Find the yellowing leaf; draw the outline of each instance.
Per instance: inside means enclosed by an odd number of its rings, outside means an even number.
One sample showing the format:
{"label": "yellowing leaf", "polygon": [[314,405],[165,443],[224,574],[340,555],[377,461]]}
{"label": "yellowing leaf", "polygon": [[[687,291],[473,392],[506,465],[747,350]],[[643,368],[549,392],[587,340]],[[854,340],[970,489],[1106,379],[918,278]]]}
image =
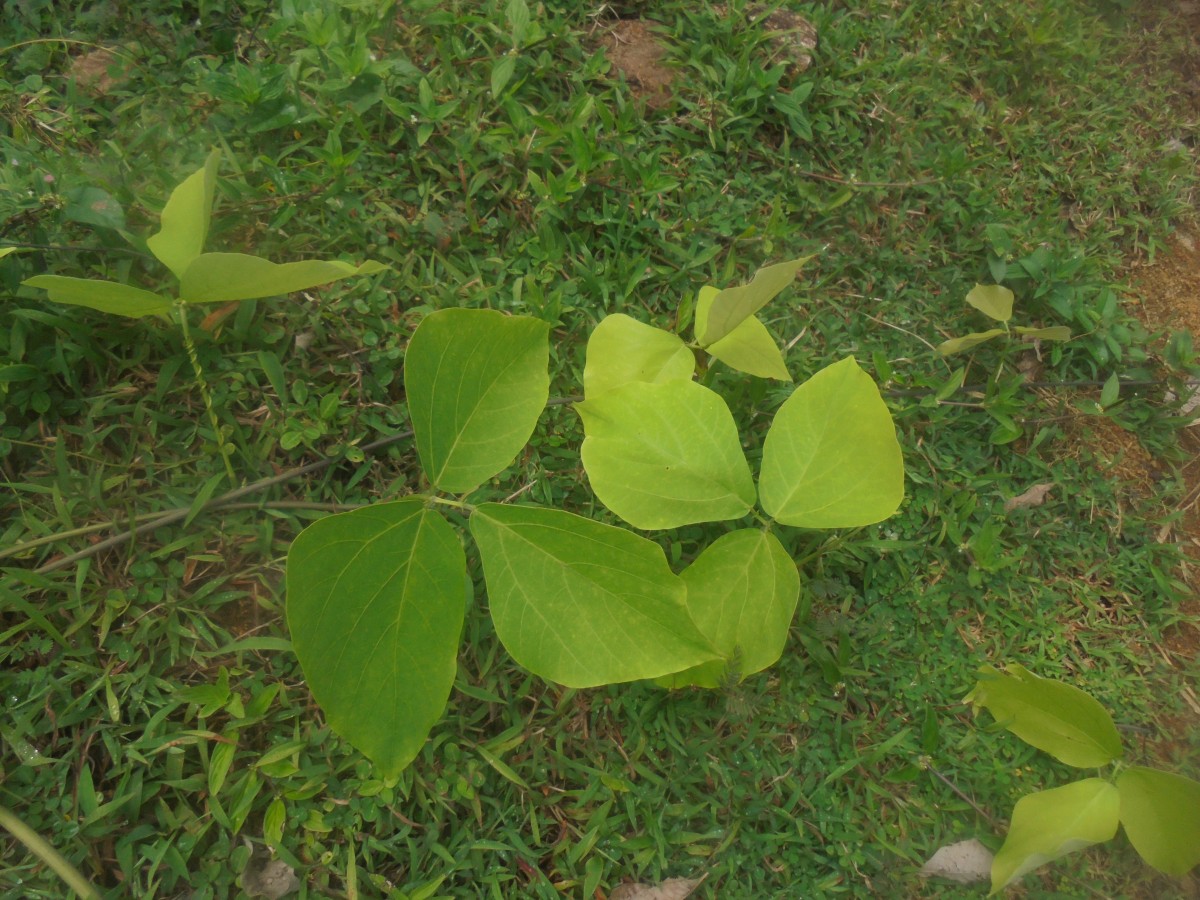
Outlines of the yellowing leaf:
{"label": "yellowing leaf", "polygon": [[1003,322],[1008,321],[1012,315],[1014,295],[1010,289],[999,285],[988,285],[976,284],[966,297],[967,303],[991,318]]}
{"label": "yellowing leaf", "polygon": [[974,347],[1005,334],[1004,329],[991,329],[980,333],[972,333],[961,337],[948,340],[938,346],[938,352],[945,357]]}
{"label": "yellowing leaf", "polygon": [[624,314],[614,314],[605,317],[592,332],[587,343],[583,380],[585,396],[593,397],[631,381],[654,382],[691,379],[695,369],[695,356],[678,336],[638,321]]}
{"label": "yellowing leaf", "polygon": [[1160,871],[1173,876],[1182,876],[1200,863],[1200,783],[1180,775],[1134,765],[1125,770],[1116,781],[1120,797],[1120,821],[1133,846],[1147,863]]}
{"label": "yellowing leaf", "polygon": [[[769,378],[790,382],[792,378],[786,367],[781,351],[765,326],[755,315],[743,321],[723,338],[707,346],[706,350],[714,357],[735,369],[758,377]],[[702,305],[706,302],[701,298]]]}
{"label": "yellowing leaf", "polygon": [[190,263],[181,279],[180,298],[190,302],[227,302],[285,295],[357,275],[374,274],[389,267],[374,261],[368,261],[358,266],[339,261],[310,260],[279,264],[251,255],[236,253],[206,253],[198,256]]}

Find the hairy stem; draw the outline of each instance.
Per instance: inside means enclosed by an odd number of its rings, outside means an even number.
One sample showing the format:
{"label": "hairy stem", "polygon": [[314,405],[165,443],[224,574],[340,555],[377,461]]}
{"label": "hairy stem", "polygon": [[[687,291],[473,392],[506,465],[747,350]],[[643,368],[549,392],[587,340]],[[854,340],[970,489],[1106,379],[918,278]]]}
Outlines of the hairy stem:
{"label": "hairy stem", "polygon": [[181,327],[185,348],[212,428],[215,434],[218,452],[222,459],[230,484],[236,485],[237,478],[233,470],[230,458],[230,448],[226,444],[223,432],[216,416],[210,389],[207,384],[189,328],[187,303],[180,300],[178,307],[178,317]]}

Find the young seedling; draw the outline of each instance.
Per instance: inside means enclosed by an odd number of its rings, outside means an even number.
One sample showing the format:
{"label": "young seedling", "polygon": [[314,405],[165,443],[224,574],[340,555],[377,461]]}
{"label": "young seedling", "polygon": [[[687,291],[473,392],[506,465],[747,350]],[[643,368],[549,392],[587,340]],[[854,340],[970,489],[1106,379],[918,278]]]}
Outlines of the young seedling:
{"label": "young seedling", "polygon": [[51,301],[93,308],[104,312],[133,318],[156,316],[178,324],[229,479],[236,482],[229,456],[232,448],[226,445],[213,408],[211,396],[189,331],[188,310],[192,304],[226,303],[289,294],[350,277],[376,273],[388,267],[372,260],[357,266],[341,261],[314,260],[277,264],[256,256],[239,253],[205,253],[203,249],[211,223],[220,150],[212,150],[203,167],[184,180],[172,192],[162,212],[160,230],[145,241],[151,252],[179,281],[177,297],[118,282],[44,274],[25,280],[23,285],[46,290]]}
{"label": "young seedling", "polygon": [[1120,738],[1111,716],[1096,700],[1076,687],[1037,677],[1019,665],[1011,664],[1003,672],[983,666],[980,679],[965,701],[990,712],[1000,726],[1067,765],[1079,768],[1113,767],[1107,778],[1095,777],[1025,796],[1016,803],[1006,841],[995,857],[991,869],[992,894],[996,894],[1028,872],[1067,853],[1113,839],[1120,825],[1141,857],[1154,868],[1169,875],[1181,876],[1200,862],[1200,783],[1179,775],[1141,766],[1124,765]]}
{"label": "young seedling", "polygon": [[1011,290],[1000,285],[986,285],[976,284],[965,298],[967,303],[990,318],[1000,323],[1002,327],[974,333],[948,340],[939,345],[938,350],[943,356],[949,356],[973,348],[998,337],[1016,335],[1020,337],[1041,340],[1066,341],[1071,339],[1070,330],[1064,326],[1054,326],[1042,328],[1008,325],[1013,313],[1014,295]]}
{"label": "young seedling", "polygon": [[[892,419],[874,383],[850,356],[828,366],[797,387],[777,412],[766,436],[757,487],[728,406],[720,395],[695,380],[696,353],[678,336],[619,314],[604,318],[588,340],[584,373],[585,400],[575,406],[584,426],[582,463],[599,501],[635,529],[658,529],[752,517],[759,523],[729,532],[708,546],[681,574],[672,570],[660,545],[634,532],[557,509],[470,500],[473,493],[508,466],[528,442],[548,397],[549,326],[541,320],[486,310],[444,309],[426,316],[411,339],[403,368],[418,458],[429,484],[421,493],[315,521],[296,538],[287,559],[287,616],[296,654],[330,726],[371,758],[385,775],[393,777],[412,762],[444,709],[455,677],[469,573],[461,536],[437,508],[463,515],[478,552],[497,635],[516,661],[540,677],[574,688],[645,679],[670,687],[715,687],[771,666],[782,654],[801,588],[797,567],[773,532],[777,526],[836,528],[873,524],[893,514],[903,498],[903,463]],[[696,345],[736,368],[790,381],[781,353],[754,314],[792,280],[802,260],[765,268],[746,286],[725,291],[703,289],[696,310]]]}

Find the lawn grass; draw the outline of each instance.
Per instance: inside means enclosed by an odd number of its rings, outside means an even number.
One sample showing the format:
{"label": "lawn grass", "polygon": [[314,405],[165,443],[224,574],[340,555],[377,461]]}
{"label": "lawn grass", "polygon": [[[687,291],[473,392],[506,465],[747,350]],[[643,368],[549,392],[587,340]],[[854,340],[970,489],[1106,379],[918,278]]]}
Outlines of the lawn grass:
{"label": "lawn grass", "polygon": [[[1156,649],[1182,614],[1178,549],[1156,540],[1173,496],[1174,425],[1152,392],[1129,391],[1107,418],[1086,416],[1107,377],[1163,378],[1152,340],[1119,301],[1125,260],[1161,251],[1172,220],[1191,210],[1196,124],[1172,114],[1168,51],[1118,4],[1067,2],[797,5],[821,36],[811,69],[791,72],[737,2],[727,15],[690,1],[653,5],[676,82],[666,108],[649,110],[609,67],[603,41],[613,10],[546,2],[521,30],[505,2],[218,2],[147,7],[26,3],[5,16],[0,94],[0,241],[30,246],[0,262],[1,549],[45,541],[0,560],[0,684],[6,705],[0,799],[111,897],[237,897],[245,873],[273,855],[295,869],[303,897],[602,897],[622,881],[708,874],[700,897],[981,896],[987,891],[921,882],[913,873],[938,846],[975,835],[996,848],[1016,798],[1075,776],[960,705],[980,664],[1012,662],[1088,690],[1121,722],[1130,759],[1200,775],[1200,737],[1176,733],[1197,661]],[[499,649],[480,589],[468,613],[456,691],[419,760],[393,783],[331,732],[307,692],[283,626],[282,559],[302,525],[333,510],[413,491],[419,475],[406,439],[364,454],[362,447],[408,429],[400,367],[408,339],[424,312],[448,306],[487,307],[539,316],[552,324],[552,395],[578,395],[585,336],[604,313],[623,312],[667,328],[701,284],[735,284],[764,262],[819,252],[791,292],[766,311],[798,379],[850,352],[881,381],[901,431],[909,495],[899,515],[842,542],[794,535],[788,549],[806,562],[801,612],[781,663],[727,691],[666,693],[643,683],[576,692],[533,679]],[[129,232],[146,234],[170,189],[214,147],[226,150],[210,249],[249,251],[280,261],[312,256],[383,260],[392,272],[281,300],[245,302],[209,331],[192,328],[236,473],[250,483],[324,457],[338,461],[211,511],[201,502],[231,490],[177,331],[50,304],[18,282],[40,271],[160,284],[165,273],[115,233],[118,204]],[[988,325],[962,302],[972,284],[1001,277],[1017,291],[1020,323],[1071,326],[1078,339],[1043,349],[1043,381],[1097,381],[1094,391],[1021,387],[1015,349],[995,344],[945,360],[930,345]],[[605,518],[581,478],[577,416],[563,405],[549,407],[529,448],[480,498],[524,497]],[[1145,868],[1123,838],[1025,877],[1028,897],[1175,896],[1182,886]],[[719,372],[712,382],[739,415],[751,458],[786,390]],[[1086,426],[1134,431],[1160,464],[1140,489],[1108,473]],[[0,847],[0,888],[11,897],[63,897],[57,876],[18,843]],[[150,513],[179,508],[197,513],[62,568],[46,568]],[[90,91],[65,75],[97,43],[117,47],[111,86]],[[654,536],[680,564],[722,529],[694,526]],[[1005,500],[1047,481],[1056,484],[1043,506],[1004,514]]]}

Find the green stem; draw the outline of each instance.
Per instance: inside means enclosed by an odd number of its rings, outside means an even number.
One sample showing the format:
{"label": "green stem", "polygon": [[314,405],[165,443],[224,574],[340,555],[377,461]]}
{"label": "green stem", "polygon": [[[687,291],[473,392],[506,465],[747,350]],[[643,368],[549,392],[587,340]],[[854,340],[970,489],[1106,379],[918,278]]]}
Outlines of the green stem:
{"label": "green stem", "polygon": [[463,510],[469,513],[475,511],[475,506],[466,502],[454,500],[434,495],[426,495],[422,498],[430,502],[436,503]]}
{"label": "green stem", "polygon": [[224,435],[215,413],[211,393],[207,384],[189,328],[187,303],[179,300],[178,307],[178,317],[181,327],[185,348],[212,428],[215,434],[218,451],[224,464],[231,485],[236,485],[237,480],[229,457],[230,453],[225,441]]}
{"label": "green stem", "polygon": [[0,806],[0,825],[4,828],[54,871],[72,890],[87,900],[101,900],[102,896],[98,890],[88,882],[68,860],[64,857],[46,840],[5,807]]}

